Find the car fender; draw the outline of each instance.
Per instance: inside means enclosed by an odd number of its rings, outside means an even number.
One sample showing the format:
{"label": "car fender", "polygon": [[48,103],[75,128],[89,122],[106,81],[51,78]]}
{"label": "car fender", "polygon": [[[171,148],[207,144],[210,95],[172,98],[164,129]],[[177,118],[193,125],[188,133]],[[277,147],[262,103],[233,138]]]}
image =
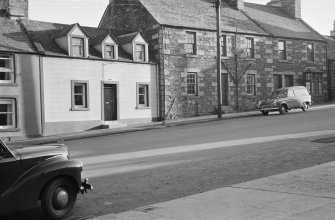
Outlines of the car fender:
{"label": "car fender", "polygon": [[81,179],[82,163],[78,161],[74,160],[70,160],[63,156],[57,156],[50,158],[26,171],[18,179],[6,192],[1,195],[0,201],[0,205],[3,205],[9,208],[14,207],[21,209],[26,209],[34,206],[39,199],[42,192],[45,186],[53,179],[63,176],[71,178],[75,182],[78,187],[78,192],[81,184]]}

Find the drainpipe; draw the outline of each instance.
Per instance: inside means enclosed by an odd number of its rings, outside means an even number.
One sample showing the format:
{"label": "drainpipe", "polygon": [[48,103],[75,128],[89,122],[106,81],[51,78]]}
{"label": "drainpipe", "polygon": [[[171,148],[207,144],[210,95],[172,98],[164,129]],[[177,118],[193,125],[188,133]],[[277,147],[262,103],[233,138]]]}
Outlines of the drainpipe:
{"label": "drainpipe", "polygon": [[45,110],[44,93],[44,81],[43,64],[43,59],[41,55],[39,55],[39,66],[40,90],[40,102],[41,120],[41,135],[44,136],[45,134]]}
{"label": "drainpipe", "polygon": [[156,102],[157,108],[157,119],[158,121],[160,117],[161,119],[160,114],[160,92],[159,77],[159,67],[157,63],[156,65],[156,93],[157,99],[156,97],[157,103]]}

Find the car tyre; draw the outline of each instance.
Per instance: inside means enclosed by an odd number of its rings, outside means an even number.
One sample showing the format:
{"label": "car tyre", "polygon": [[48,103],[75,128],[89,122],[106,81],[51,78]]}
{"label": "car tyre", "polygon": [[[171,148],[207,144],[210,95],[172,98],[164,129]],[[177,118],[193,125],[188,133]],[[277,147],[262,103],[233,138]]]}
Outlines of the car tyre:
{"label": "car tyre", "polygon": [[58,178],[49,183],[45,188],[42,193],[41,202],[42,208],[46,215],[52,219],[61,219],[67,216],[72,209],[76,201],[77,195],[77,188],[74,183],[70,179],[64,178]]}
{"label": "car tyre", "polygon": [[304,103],[303,104],[302,110],[305,111],[309,108],[309,103],[306,102]]}
{"label": "car tyre", "polygon": [[269,111],[261,111],[263,115],[268,115],[269,113]]}
{"label": "car tyre", "polygon": [[279,109],[280,114],[285,114],[287,112],[287,108],[283,105],[281,105]]}

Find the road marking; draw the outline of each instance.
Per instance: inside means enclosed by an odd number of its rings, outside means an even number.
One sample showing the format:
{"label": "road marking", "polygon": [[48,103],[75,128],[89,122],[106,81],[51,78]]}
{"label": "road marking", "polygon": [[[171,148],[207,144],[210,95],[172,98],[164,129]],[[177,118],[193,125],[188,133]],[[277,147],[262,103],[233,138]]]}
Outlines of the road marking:
{"label": "road marking", "polygon": [[263,137],[248,138],[244,139],[216,142],[200,144],[177,146],[165,148],[156,149],[140,151],[115,154],[102,155],[96,156],[77,158],[79,160],[85,165],[102,163],[118,161],[134,159],[172,154],[190,152],[195,151],[208,150],[242,145],[249,144],[247,145],[253,144],[284,140],[294,139],[301,138],[317,136],[335,134],[335,130],[325,130],[323,131],[317,131],[300,133],[292,134],[278,135]]}

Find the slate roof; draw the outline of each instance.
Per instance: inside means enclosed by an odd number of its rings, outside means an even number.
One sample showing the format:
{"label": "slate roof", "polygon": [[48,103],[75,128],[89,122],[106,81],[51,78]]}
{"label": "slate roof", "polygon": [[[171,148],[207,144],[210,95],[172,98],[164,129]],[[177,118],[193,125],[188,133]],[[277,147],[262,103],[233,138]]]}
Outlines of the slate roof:
{"label": "slate roof", "polygon": [[[159,23],[163,25],[168,25],[182,27],[216,30],[216,15],[213,1],[209,0],[182,0],[184,1],[176,0],[139,0],[143,5],[155,19]],[[253,34],[267,34],[256,23],[249,19],[246,15],[235,10],[229,7],[223,7],[221,14],[223,18],[222,27],[222,31],[229,31],[234,32],[236,31]]]}
{"label": "slate roof", "polygon": [[[41,52],[46,55],[55,56],[61,56],[68,57],[68,53],[61,48],[55,41],[54,39],[58,37],[67,35],[69,32],[76,24],[63,24],[30,20],[26,19],[18,20],[12,20],[4,17],[0,17],[0,51],[19,52],[23,52],[36,53]],[[84,32],[89,38],[89,42],[90,46],[89,51],[90,58],[101,59],[101,52],[96,51],[93,46],[102,42],[106,38],[109,33],[115,42],[118,43],[117,38],[113,36],[110,30],[91,27],[81,27]],[[124,51],[119,47],[119,60],[124,61],[133,61],[131,56]]]}
{"label": "slate roof", "polygon": [[245,3],[245,7],[244,11],[248,16],[259,24],[265,31],[271,35],[278,37],[289,38],[295,38],[311,40],[317,40],[324,41],[323,37],[317,32],[306,25],[304,21],[300,19],[293,19],[284,11],[280,8],[271,6],[249,3]]}
{"label": "slate roof", "polygon": [[[265,35],[288,38],[295,38],[311,40],[324,40],[320,34],[313,30],[300,19],[293,19],[283,10],[281,8],[265,5],[249,3],[245,2],[244,10],[240,11],[234,9],[225,4],[223,6],[221,12],[222,21],[221,26],[222,31],[231,32],[237,32],[249,34],[254,34]],[[156,0],[138,0],[148,11],[159,24],[180,27],[186,27],[191,28],[216,30],[216,16],[213,0]]]}
{"label": "slate roof", "polygon": [[2,51],[19,52],[35,52],[35,48],[34,46],[29,39],[28,35],[26,33],[19,22],[4,17],[0,17],[0,50]]}

